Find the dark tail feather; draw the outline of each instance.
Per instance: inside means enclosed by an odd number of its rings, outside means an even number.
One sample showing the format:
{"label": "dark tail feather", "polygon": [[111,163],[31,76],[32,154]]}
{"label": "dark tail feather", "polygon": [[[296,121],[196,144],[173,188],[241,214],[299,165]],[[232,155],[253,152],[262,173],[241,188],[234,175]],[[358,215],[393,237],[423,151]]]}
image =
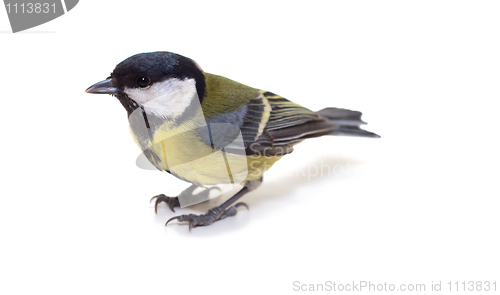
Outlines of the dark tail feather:
{"label": "dark tail feather", "polygon": [[320,115],[328,119],[328,121],[335,124],[340,126],[332,131],[332,135],[349,136],[356,136],[367,137],[380,138],[380,136],[376,134],[359,128],[360,125],[366,124],[367,123],[361,120],[362,112],[338,108],[326,108],[316,112]]}
{"label": "dark tail feather", "polygon": [[331,134],[333,135],[342,136],[352,136],[365,137],[380,138],[380,136],[376,134],[359,128],[359,126],[339,126],[339,128],[334,129]]}

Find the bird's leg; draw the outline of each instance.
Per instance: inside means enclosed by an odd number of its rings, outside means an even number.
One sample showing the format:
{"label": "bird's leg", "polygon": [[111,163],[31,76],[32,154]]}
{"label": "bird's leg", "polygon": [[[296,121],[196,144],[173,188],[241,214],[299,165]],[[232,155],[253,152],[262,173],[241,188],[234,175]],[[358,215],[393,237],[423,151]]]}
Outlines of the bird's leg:
{"label": "bird's leg", "polygon": [[175,220],[182,222],[189,222],[189,230],[195,227],[202,226],[206,226],[223,219],[227,217],[233,216],[237,214],[237,208],[241,206],[248,208],[246,204],[241,202],[233,204],[244,195],[258,187],[262,181],[262,177],[258,180],[250,181],[246,183],[244,187],[237,193],[229,199],[222,204],[209,210],[207,213],[199,215],[193,214],[182,215],[173,217],[168,220],[165,225],[167,225],[170,221]]}

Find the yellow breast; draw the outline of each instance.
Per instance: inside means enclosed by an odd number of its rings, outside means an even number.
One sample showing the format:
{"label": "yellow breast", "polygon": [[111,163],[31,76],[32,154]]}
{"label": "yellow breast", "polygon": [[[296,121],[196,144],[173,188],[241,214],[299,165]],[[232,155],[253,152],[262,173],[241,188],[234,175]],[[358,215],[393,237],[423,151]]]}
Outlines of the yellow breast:
{"label": "yellow breast", "polygon": [[[167,121],[163,122],[156,130],[148,142],[139,142],[138,137],[131,132],[134,139],[151,163],[160,170],[166,170],[178,177],[203,187],[208,185],[238,183],[257,179],[278,160],[280,156],[246,156],[243,146],[240,152],[218,150],[213,148],[202,140],[199,134],[199,128],[207,128],[205,123],[203,119],[187,121],[179,126]],[[240,134],[239,140],[243,144]],[[204,116],[194,116],[202,118]]]}

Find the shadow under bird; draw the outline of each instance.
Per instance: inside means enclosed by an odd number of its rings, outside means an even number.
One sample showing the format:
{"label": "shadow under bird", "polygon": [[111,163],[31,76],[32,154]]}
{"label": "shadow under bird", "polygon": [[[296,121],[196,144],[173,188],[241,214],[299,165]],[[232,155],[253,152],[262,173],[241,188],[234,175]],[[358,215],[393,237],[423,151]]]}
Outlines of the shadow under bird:
{"label": "shadow under bird", "polygon": [[[237,208],[247,204],[238,201],[242,196],[255,189],[262,183],[264,172],[285,155],[293,152],[293,146],[306,139],[329,135],[341,135],[379,138],[377,134],[362,129],[361,112],[337,108],[327,108],[315,112],[270,92],[250,87],[218,75],[205,73],[194,60],[171,52],[152,52],[134,55],[119,63],[108,78],[89,87],[86,93],[107,94],[116,96],[127,112],[132,136],[150,163],[161,171],[166,171],[181,179],[191,183],[193,187],[207,188],[211,186],[227,183],[234,184],[240,183],[243,187],[225,202],[201,215],[189,214],[172,217],[167,223],[173,220],[189,223],[189,229],[199,226],[206,226],[237,213]],[[160,203],[166,203],[172,211],[182,204],[182,198],[162,195],[155,196],[155,212]]]}

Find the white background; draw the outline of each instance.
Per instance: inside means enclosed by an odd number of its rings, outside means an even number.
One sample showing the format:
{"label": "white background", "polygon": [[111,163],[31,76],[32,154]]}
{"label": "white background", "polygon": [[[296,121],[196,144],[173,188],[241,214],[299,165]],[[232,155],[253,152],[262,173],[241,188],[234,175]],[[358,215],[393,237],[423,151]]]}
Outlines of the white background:
{"label": "white background", "polygon": [[[441,281],[444,291],[448,281],[496,281],[500,291],[499,190],[499,155],[500,5],[497,1],[274,1],[82,1],[65,16],[25,32],[11,34],[6,12],[0,11],[1,162],[2,176],[0,203],[0,294],[257,294],[295,294],[294,284],[349,283],[355,282],[425,284]],[[237,216],[189,232],[186,225],[163,225],[174,214],[162,205],[157,216],[148,199],[159,193],[177,194],[180,182],[163,172],[141,170],[134,165],[139,150],[129,135],[126,113],[114,97],[83,93],[88,86],[107,77],[117,63],[133,54],[150,51],[173,51],[195,59],[206,70],[258,88],[269,90],[314,110],[331,105],[363,111],[367,129],[382,135],[381,139],[330,137],[304,142],[267,172],[264,185],[244,198],[251,210],[241,209]],[[203,212],[209,205],[177,210],[177,214]]]}

